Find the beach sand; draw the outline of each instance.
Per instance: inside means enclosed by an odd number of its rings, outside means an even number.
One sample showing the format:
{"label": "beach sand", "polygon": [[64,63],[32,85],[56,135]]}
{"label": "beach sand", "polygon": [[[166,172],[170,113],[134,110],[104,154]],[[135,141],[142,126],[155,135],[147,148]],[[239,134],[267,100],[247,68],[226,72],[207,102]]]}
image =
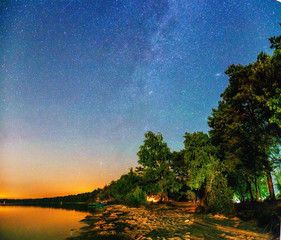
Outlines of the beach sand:
{"label": "beach sand", "polygon": [[230,219],[220,215],[203,214],[195,212],[196,205],[189,203],[176,204],[178,205],[166,204],[159,204],[146,207],[134,208],[121,205],[111,205],[96,210],[93,214],[88,216],[82,221],[87,225],[81,229],[80,236],[73,238],[68,238],[73,240],[84,239],[97,239],[101,240],[106,239],[122,240],[131,239],[171,239],[175,240],[186,239],[261,239],[273,239],[270,235],[264,232],[263,229],[257,227],[256,223],[252,221],[243,221],[237,218]]}

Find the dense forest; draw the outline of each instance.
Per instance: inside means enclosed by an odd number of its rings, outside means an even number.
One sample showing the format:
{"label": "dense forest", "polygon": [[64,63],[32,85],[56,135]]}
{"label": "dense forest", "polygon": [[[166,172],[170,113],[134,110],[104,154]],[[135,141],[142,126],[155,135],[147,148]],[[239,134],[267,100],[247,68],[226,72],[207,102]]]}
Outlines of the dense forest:
{"label": "dense forest", "polygon": [[[207,119],[210,130],[208,134],[202,132],[184,133],[184,149],[172,152],[160,133],[146,132],[144,141],[137,152],[139,167],[130,170],[127,174],[121,176],[117,181],[113,181],[102,189],[98,189],[90,193],[53,198],[48,198],[28,201],[37,201],[41,203],[52,202],[86,202],[107,200],[113,202],[134,205],[145,204],[149,196],[160,201],[174,200],[179,201],[200,201],[203,209],[210,212],[217,212],[228,214],[233,211],[233,202],[244,202],[273,201],[280,196],[281,190],[280,150],[281,136],[281,36],[269,38],[273,52],[271,56],[263,52],[258,55],[256,61],[246,66],[238,65],[231,65],[225,72],[229,78],[229,84],[222,94],[217,108],[212,110],[212,115]],[[278,191],[275,194],[273,181]]]}

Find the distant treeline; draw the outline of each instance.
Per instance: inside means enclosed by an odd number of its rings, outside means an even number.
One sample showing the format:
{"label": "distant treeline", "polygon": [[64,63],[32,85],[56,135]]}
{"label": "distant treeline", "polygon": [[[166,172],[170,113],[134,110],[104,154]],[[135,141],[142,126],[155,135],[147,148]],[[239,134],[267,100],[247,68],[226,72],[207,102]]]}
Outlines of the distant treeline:
{"label": "distant treeline", "polygon": [[75,195],[62,196],[50,198],[45,198],[25,199],[0,199],[0,203],[13,204],[36,205],[47,205],[54,204],[54,205],[58,204],[58,205],[66,203],[86,203],[91,202],[91,201],[96,199],[98,195],[101,191],[101,189],[97,189],[91,192],[83,193]]}

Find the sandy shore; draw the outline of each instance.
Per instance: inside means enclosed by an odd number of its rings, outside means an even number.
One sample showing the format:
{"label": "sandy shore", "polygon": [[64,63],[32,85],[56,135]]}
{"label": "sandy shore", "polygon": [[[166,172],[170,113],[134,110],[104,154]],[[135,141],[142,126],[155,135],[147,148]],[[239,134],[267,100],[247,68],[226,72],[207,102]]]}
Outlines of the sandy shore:
{"label": "sandy shore", "polygon": [[231,219],[216,215],[199,214],[194,211],[196,206],[190,203],[174,205],[159,205],[148,207],[132,208],[121,205],[112,205],[96,210],[96,212],[82,220],[87,225],[81,229],[81,235],[78,237],[68,239],[97,239],[101,240],[106,239],[112,239],[116,240],[121,239],[171,239],[175,240],[186,239],[272,239],[270,235],[265,233],[262,229],[258,228],[256,224],[251,221],[242,221],[237,218]]}

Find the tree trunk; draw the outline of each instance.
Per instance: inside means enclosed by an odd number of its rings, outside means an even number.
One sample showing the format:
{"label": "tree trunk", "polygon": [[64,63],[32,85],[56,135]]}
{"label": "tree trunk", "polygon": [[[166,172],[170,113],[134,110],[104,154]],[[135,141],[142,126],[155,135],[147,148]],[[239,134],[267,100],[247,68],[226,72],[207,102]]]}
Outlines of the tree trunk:
{"label": "tree trunk", "polygon": [[250,193],[251,201],[252,203],[254,200],[254,196],[252,187],[250,181],[247,181],[248,188]]}
{"label": "tree trunk", "polygon": [[258,186],[259,195],[262,199],[262,194],[261,189],[259,184]]}
{"label": "tree trunk", "polygon": [[245,197],[244,196],[243,191],[239,182],[239,178],[237,175],[237,183],[240,193],[241,197],[240,202],[244,203],[243,202],[245,201]]}
{"label": "tree trunk", "polygon": [[238,182],[238,186],[240,193],[240,197],[241,195],[240,202],[244,203],[243,202],[245,201],[245,197],[244,196],[243,191],[239,183]]}
{"label": "tree trunk", "polygon": [[271,200],[275,200],[275,195],[273,186],[272,177],[270,172],[267,172],[267,178],[268,186],[270,197],[269,199]]}
{"label": "tree trunk", "polygon": [[161,192],[160,197],[160,201],[158,202],[165,203],[163,202],[168,202],[168,195],[164,193]]}
{"label": "tree trunk", "polygon": [[210,181],[209,187],[205,189],[205,192],[203,197],[202,200],[203,205],[206,205],[208,198],[209,192],[210,192],[212,188],[212,184],[213,180],[212,178]]}
{"label": "tree trunk", "polygon": [[258,182],[256,177],[255,180],[255,184],[256,198],[257,203],[259,200],[258,186]]}
{"label": "tree trunk", "polygon": [[243,203],[245,202],[245,199],[243,194],[241,194],[241,197],[240,202]]}

